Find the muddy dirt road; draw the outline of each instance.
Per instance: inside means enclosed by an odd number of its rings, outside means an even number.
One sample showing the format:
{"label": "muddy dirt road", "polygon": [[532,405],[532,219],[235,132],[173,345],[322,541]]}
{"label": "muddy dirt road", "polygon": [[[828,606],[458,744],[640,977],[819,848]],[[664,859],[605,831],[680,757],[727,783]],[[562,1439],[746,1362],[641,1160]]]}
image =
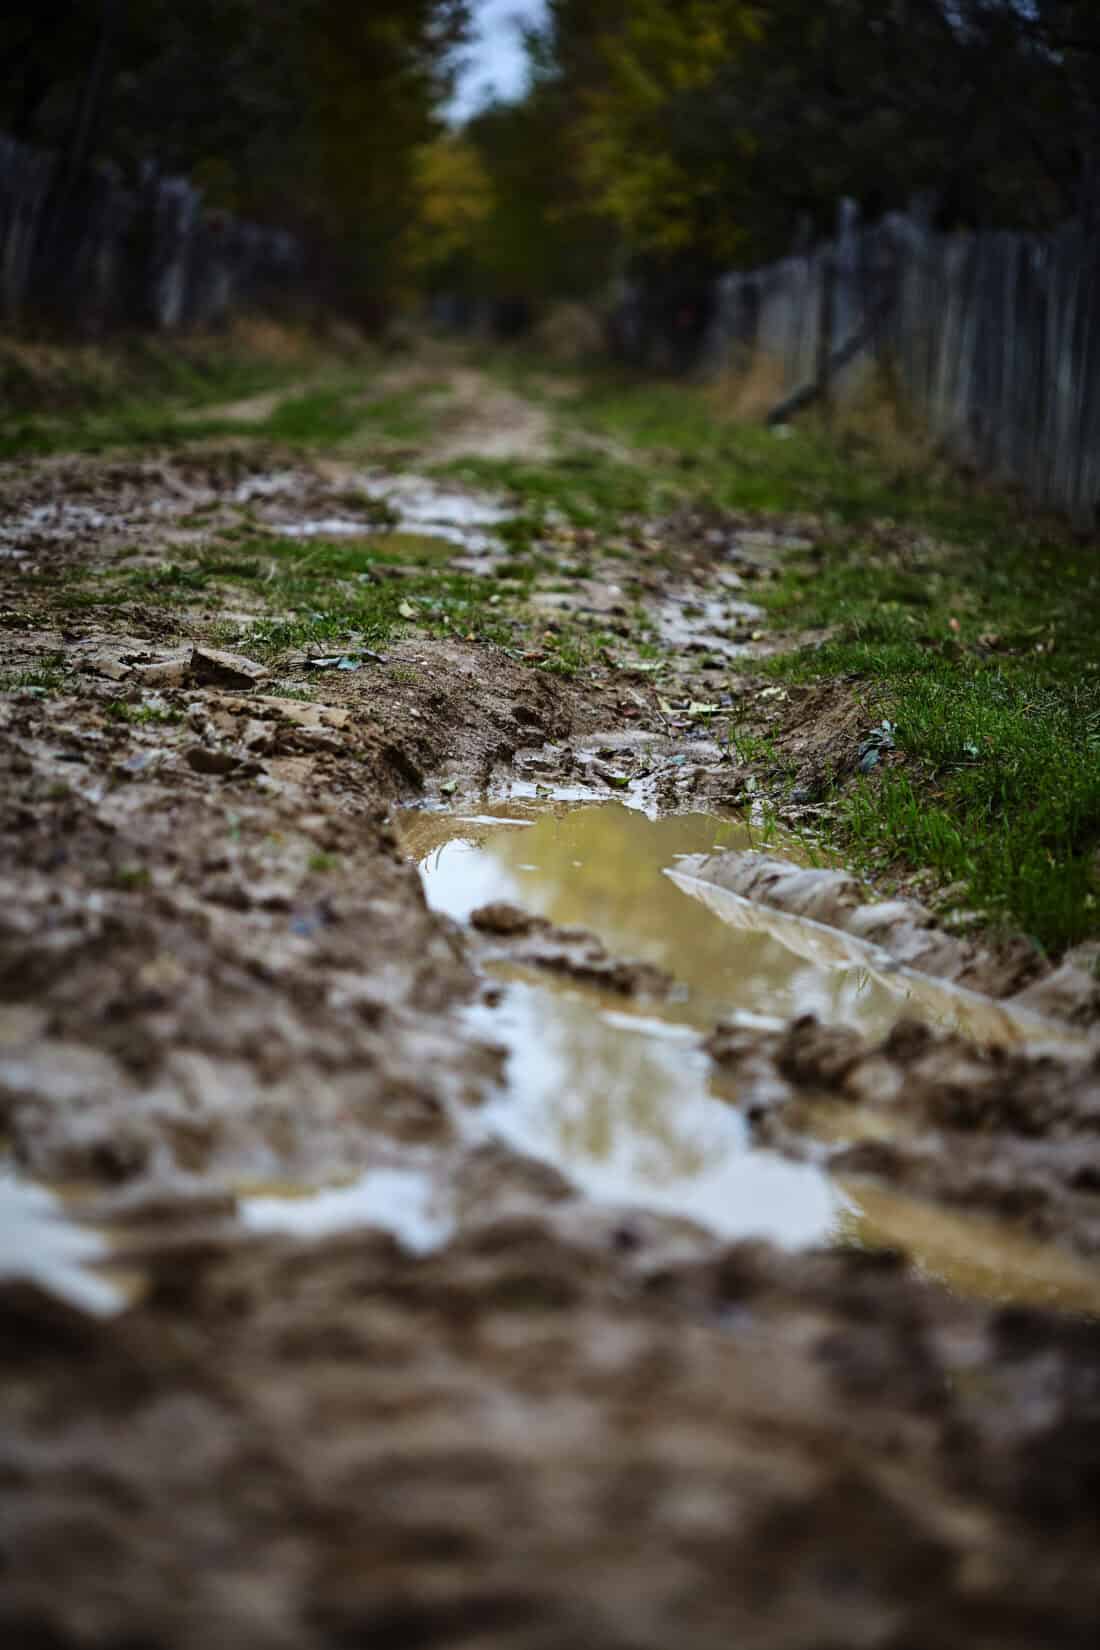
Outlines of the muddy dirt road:
{"label": "muddy dirt road", "polygon": [[[773,646],[752,588],[813,526],[793,518],[625,520],[608,539],[453,474],[465,455],[552,456],[557,414],[471,368],[430,364],[426,432],[407,455],[346,440],[305,453],[244,434],[143,455],[45,458],[0,473],[0,1561],[0,1642],[29,1650],[321,1650],[429,1645],[664,1650],[998,1650],[1093,1646],[1100,1623],[1100,1071],[1091,982],[1014,947],[948,937],[911,901],[882,908],[754,814],[754,754],[717,735],[713,708],[748,695],[809,780],[822,749],[861,734],[842,691],[777,690],[753,677],[754,659]],[[643,637],[672,652],[660,683]]]}

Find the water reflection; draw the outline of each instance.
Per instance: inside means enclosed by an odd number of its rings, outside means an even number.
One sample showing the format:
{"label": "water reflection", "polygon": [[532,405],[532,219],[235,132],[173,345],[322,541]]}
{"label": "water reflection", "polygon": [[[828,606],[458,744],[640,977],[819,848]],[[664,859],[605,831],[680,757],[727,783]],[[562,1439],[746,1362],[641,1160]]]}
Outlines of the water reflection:
{"label": "water reflection", "polygon": [[614,953],[655,963],[674,975],[681,989],[673,1001],[636,1003],[550,981],[537,983],[510,968],[500,1005],[471,1010],[472,1027],[508,1050],[506,1089],[487,1112],[487,1126],[519,1149],[556,1164],[583,1190],[605,1202],[640,1204],[691,1218],[728,1237],[761,1236],[792,1246],[828,1240],[844,1202],[821,1170],[752,1148],[744,1119],[723,1091],[694,1034],[725,1013],[768,1023],[811,1007],[824,1018],[885,1026],[893,1013],[888,992],[877,996],[863,977],[814,969],[770,937],[736,935],[662,875],[676,855],[751,844],[745,825],[700,814],[653,820],[618,803],[532,810],[512,802],[469,816],[409,815],[404,822],[406,845],[418,859],[430,903],[460,921],[491,900],[509,900],[560,925],[581,925],[596,932]]}
{"label": "water reflection", "polygon": [[959,1295],[1007,1303],[1026,1304],[1093,1316],[1100,1315],[1100,1271],[1090,1262],[1047,1241],[1037,1240],[995,1218],[924,1203],[885,1187],[860,1180],[845,1183],[847,1207],[840,1219],[840,1233],[850,1241],[870,1248],[895,1247],[904,1250],[919,1270]]}
{"label": "water reflection", "polygon": [[561,1167],[581,1190],[602,1202],[646,1207],[689,1218],[728,1238],[763,1237],[790,1247],[827,1241],[836,1227],[845,1201],[819,1169],[752,1148],[742,1115],[717,1090],[708,1060],[689,1031],[680,1036],[667,1024],[601,1007],[598,994],[511,981],[499,1006],[470,1010],[471,1027],[509,1051],[506,1087],[485,1113],[486,1125],[513,1147]]}
{"label": "water reflection", "polygon": [[110,1315],[127,1305],[127,1293],[116,1281],[97,1273],[94,1267],[108,1256],[108,1245],[103,1235],[69,1218],[60,1199],[47,1188],[26,1182],[0,1168],[0,1278],[25,1280],[85,1311],[97,1315]]}
{"label": "water reflection", "polygon": [[[629,1203],[687,1217],[728,1238],[760,1236],[790,1247],[842,1241],[904,1249],[919,1269],[962,1294],[1090,1312],[1100,1310],[1100,1273],[1084,1261],[989,1218],[915,1201],[865,1181],[836,1183],[821,1170],[753,1147],[731,1083],[712,1072],[695,1035],[721,1017],[776,1026],[802,1011],[879,1036],[904,1012],[967,1023],[968,1004],[930,982],[928,991],[867,967],[867,950],[830,931],[740,900],[732,912],[720,891],[665,872],[689,855],[762,846],[748,826],[701,814],[651,819],[618,803],[570,807],[513,800],[473,815],[409,814],[402,825],[407,847],[418,860],[431,904],[462,921],[487,900],[510,900],[561,925],[578,924],[595,931],[612,951],[663,966],[685,987],[672,1003],[633,1003],[498,964],[504,987],[501,1004],[469,1011],[474,1030],[508,1050],[506,1085],[485,1114],[488,1127],[515,1147],[562,1168],[580,1189],[604,1202]],[[843,1134],[842,1121],[811,1105],[806,1114],[815,1135]],[[999,1004],[974,1022],[990,1034]],[[857,1133],[865,1131],[871,1114],[861,1112]]]}
{"label": "water reflection", "polygon": [[238,1213],[242,1224],[251,1231],[317,1238],[360,1227],[375,1227],[389,1232],[411,1253],[427,1253],[446,1242],[453,1232],[453,1218],[443,1208],[430,1173],[409,1168],[381,1167],[370,1170],[346,1185],[315,1190],[291,1185],[265,1189],[265,1193],[239,1196]]}
{"label": "water reflection", "polygon": [[776,1025],[800,1013],[812,1012],[825,1022],[855,1025],[870,1036],[885,1034],[901,1012],[896,995],[858,964],[825,966],[802,956],[770,932],[733,932],[723,918],[686,894],[663,872],[681,857],[710,851],[761,846],[748,825],[699,813],[652,819],[619,803],[532,812],[512,802],[470,817],[407,814],[403,829],[409,851],[418,859],[431,905],[462,921],[488,900],[509,900],[560,925],[579,925],[595,931],[614,954],[649,961],[669,971],[684,988],[683,1000],[646,1011],[706,1029],[723,1017]]}

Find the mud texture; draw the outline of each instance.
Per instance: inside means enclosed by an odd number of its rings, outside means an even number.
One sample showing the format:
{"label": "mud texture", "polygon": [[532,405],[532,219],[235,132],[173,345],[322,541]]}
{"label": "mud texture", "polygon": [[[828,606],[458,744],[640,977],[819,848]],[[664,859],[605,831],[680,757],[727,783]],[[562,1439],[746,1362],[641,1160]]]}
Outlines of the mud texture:
{"label": "mud texture", "polygon": [[483,960],[506,960],[557,974],[632,998],[664,998],[673,993],[676,982],[663,970],[641,961],[618,958],[609,952],[596,935],[579,928],[562,928],[506,902],[496,902],[473,911],[470,921],[474,930],[497,941],[483,953]]}
{"label": "mud texture", "polygon": [[877,1044],[841,1028],[826,1028],[807,1015],[779,1034],[763,1035],[721,1026],[707,1043],[714,1060],[741,1079],[737,1091],[760,1140],[790,1152],[807,1151],[808,1127],[827,1125],[834,1138],[826,1156],[838,1176],[869,1175],[918,1196],[1013,1218],[1032,1236],[1054,1239],[1100,1257],[1100,1057],[1092,1047],[1073,1058],[1053,1051],[984,1047],[913,1021],[903,1021]]}
{"label": "mud texture", "polygon": [[438,1257],[412,1262],[386,1240],[362,1236],[301,1249],[271,1243],[230,1249],[195,1236],[155,1264],[147,1304],[110,1326],[70,1319],[8,1296],[0,1368],[8,1426],[1,1525],[6,1564],[1,1617],[9,1644],[306,1647],[430,1644],[763,1647],[1090,1646],[1100,1606],[1095,1551],[1100,1462],[1100,1343],[1096,1327],[962,1307],[908,1279],[892,1258],[842,1255],[787,1259],[749,1247],[670,1262],[665,1241],[642,1225],[573,1231],[544,1217],[487,1223]]}
{"label": "mud texture", "polygon": [[1044,967],[1034,947],[1021,937],[992,946],[945,932],[928,908],[913,898],[870,900],[860,879],[845,871],[805,867],[759,852],[732,852],[683,863],[679,870],[751,902],[769,907],[851,937],[872,959],[1007,1001],[1031,1014],[1087,1024],[1100,1017],[1100,985],[1093,974],[1068,962],[1056,971]]}
{"label": "mud texture", "polygon": [[[808,525],[693,516],[632,526],[615,565],[593,552],[569,600],[622,627],[618,652],[571,681],[551,671],[536,632],[514,648],[414,631],[333,670],[306,652],[258,661],[201,597],[81,602],[82,569],[149,570],[236,524],[280,532],[370,508],[347,495],[359,472],[244,440],[146,459],[51,459],[0,474],[0,1136],[17,1174],[59,1188],[108,1244],[122,1307],[94,1317],[5,1254],[0,1281],[0,1642],[30,1650],[350,1650],[352,1646],[738,1650],[1085,1650],[1100,1624],[1100,1333],[1095,1322],[954,1298],[894,1254],[727,1246],[687,1221],[590,1205],[561,1174],[487,1137],[478,1120],[503,1077],[500,1050],[470,1030],[467,1006],[492,995],[492,959],[557,970],[631,997],[667,992],[667,978],[614,956],[597,933],[552,928],[512,909],[481,912],[471,932],[431,912],[390,825],[390,807],[566,784],[581,794],[674,807],[743,799],[750,770],[721,747],[701,702],[713,660],[745,659],[740,688],[776,720],[790,710],[752,677],[751,587]],[[875,1049],[803,1022],[780,1034],[725,1030],[711,1043],[753,1128],[793,1155],[814,1152],[928,1198],[992,1209],[1081,1253],[1097,1253],[1096,1070],[1090,1050],[993,1052],[908,1027]],[[385,1172],[417,1177],[448,1209],[446,1232],[417,1249],[368,1221],[341,1235],[263,1236],[243,1219],[251,1196],[297,1198]],[[660,693],[632,648],[627,607],[639,601],[680,651]],[[450,451],[491,449],[493,403],[465,384],[468,418],[442,431]],[[812,1107],[857,1123],[830,1143]],[[556,623],[549,580],[532,597],[542,623]],[[539,451],[544,425],[532,411],[522,441]],[[874,1114],[883,1127],[861,1142],[857,1119]]]}

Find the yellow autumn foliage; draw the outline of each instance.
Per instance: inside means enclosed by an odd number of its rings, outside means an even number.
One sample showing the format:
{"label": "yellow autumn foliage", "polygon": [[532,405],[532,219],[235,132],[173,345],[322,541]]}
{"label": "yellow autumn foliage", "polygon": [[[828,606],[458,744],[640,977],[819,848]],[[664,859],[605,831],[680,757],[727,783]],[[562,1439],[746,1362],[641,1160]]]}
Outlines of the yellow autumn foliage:
{"label": "yellow autumn foliage", "polygon": [[584,173],[600,207],[640,249],[668,254],[687,247],[728,258],[737,248],[738,226],[716,207],[727,189],[729,169],[750,140],[731,130],[727,148],[716,154],[713,146],[669,145],[668,121],[675,105],[682,121],[693,92],[708,90],[718,74],[761,34],[762,9],[743,0],[635,0],[620,28],[600,39],[607,75],[588,95],[582,120]]}

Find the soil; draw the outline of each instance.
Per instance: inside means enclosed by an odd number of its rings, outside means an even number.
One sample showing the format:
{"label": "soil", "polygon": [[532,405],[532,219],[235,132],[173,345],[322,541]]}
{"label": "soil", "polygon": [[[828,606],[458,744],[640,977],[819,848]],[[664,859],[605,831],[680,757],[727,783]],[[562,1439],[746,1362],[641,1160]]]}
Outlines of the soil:
{"label": "soil", "polygon": [[[502,1078],[502,1052],[465,1011],[493,994],[484,966],[500,955],[631,996],[667,993],[668,980],[590,935],[491,907],[469,929],[431,911],[393,827],[393,807],[551,788],[667,809],[736,803],[751,777],[692,712],[670,712],[631,657],[571,680],[542,668],[546,655],[418,634],[347,672],[284,662],[277,677],[211,633],[211,614],[132,601],[91,611],[59,602],[77,564],[155,566],[248,504],[260,522],[295,525],[342,514],[349,470],[240,440],[149,459],[50,459],[0,473],[0,772],[0,1128],[18,1177],[61,1190],[71,1214],[104,1238],[122,1309],[94,1312],[23,1264],[17,1221],[0,1288],[0,1637],[23,1650],[346,1650],[359,1645],[813,1650],[1092,1647],[1100,1621],[1100,1323],[1087,1316],[958,1297],[895,1254],[839,1244],[818,1253],[725,1242],[694,1222],[594,1204],[553,1168],[485,1136],[476,1119]],[[783,1032],[720,1030],[710,1048],[740,1080],[736,1103],[767,1142],[941,1205],[983,1209],[1076,1258],[1096,1256],[1100,1079],[1091,1042],[1005,1052],[911,1026],[874,1045],[802,1020]],[[684,643],[670,699],[702,699],[714,649],[745,662],[735,690],[794,747],[814,723],[805,763],[855,741],[854,711],[839,689],[834,711],[752,677],[751,584],[806,524],[743,521],[740,563],[698,518],[639,529],[633,560],[593,565],[576,601],[615,608],[623,587]],[[247,1226],[242,1198],[337,1186],[371,1173],[447,1181],[455,1215],[446,1240],[423,1245],[372,1225],[294,1240]],[[544,424],[466,383],[439,442],[509,451],[505,426],[541,443]],[[28,681],[46,656],[64,661],[59,692]],[[120,718],[118,704],[158,709],[150,720]],[[1018,990],[1005,971],[970,983]]]}
{"label": "soil", "polygon": [[877,1043],[842,1029],[823,1027],[808,1015],[779,1034],[750,1036],[731,1027],[719,1027],[709,1042],[712,1055],[726,1070],[742,1073],[739,1095],[759,1139],[793,1153],[819,1147],[823,1118],[833,1138],[828,1150],[829,1166],[839,1176],[867,1175],[913,1194],[1014,1218],[1029,1236],[1056,1239],[1094,1257],[1100,1253],[1100,1059],[1087,1045],[1074,1057],[1049,1051],[981,1046],[955,1034],[938,1035],[921,1022],[903,1021]]}

